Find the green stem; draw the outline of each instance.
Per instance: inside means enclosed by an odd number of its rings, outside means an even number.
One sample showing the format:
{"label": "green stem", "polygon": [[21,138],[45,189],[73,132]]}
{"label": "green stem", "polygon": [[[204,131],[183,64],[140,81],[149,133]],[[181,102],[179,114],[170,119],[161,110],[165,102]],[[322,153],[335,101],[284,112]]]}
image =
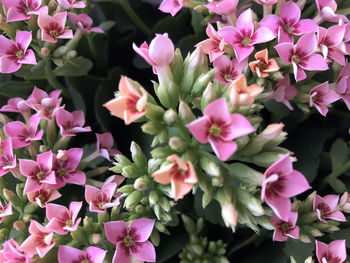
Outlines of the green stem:
{"label": "green stem", "polygon": [[67,92],[65,88],[57,79],[54,75],[52,69],[50,60],[47,60],[47,64],[45,68],[45,71],[47,79],[51,87],[55,89],[56,90],[62,90],[63,95],[67,96]]}
{"label": "green stem", "polygon": [[92,38],[91,35],[86,35],[89,47],[93,56],[94,60],[97,61],[97,51],[95,43]]}
{"label": "green stem", "polygon": [[327,185],[333,180],[331,179],[335,179],[341,175],[349,169],[350,169],[350,160],[348,160],[345,164],[334,171],[326,177],[321,181],[320,186],[321,189],[325,187]]}
{"label": "green stem", "polygon": [[229,258],[232,254],[233,254],[239,250],[240,250],[249,245],[260,239],[262,237],[258,234],[254,234],[249,238],[242,242],[241,242],[235,246],[230,249],[227,254]]}
{"label": "green stem", "polygon": [[116,0],[123,8],[130,18],[139,28],[145,35],[150,36],[152,32],[150,28],[146,25],[136,13],[131,6],[129,2],[129,0]]}

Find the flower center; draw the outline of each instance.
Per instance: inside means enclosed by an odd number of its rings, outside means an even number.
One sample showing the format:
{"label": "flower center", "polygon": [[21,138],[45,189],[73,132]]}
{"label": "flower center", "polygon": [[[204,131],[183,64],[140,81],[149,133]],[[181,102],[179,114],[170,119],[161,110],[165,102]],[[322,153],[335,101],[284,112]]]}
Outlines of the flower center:
{"label": "flower center", "polygon": [[16,53],[16,57],[19,59],[23,59],[24,57],[24,52],[21,50],[20,50]]}
{"label": "flower center", "polygon": [[39,180],[41,180],[45,178],[46,174],[45,173],[41,171],[42,172],[37,173],[37,175],[36,175]]}
{"label": "flower center", "polygon": [[282,232],[283,230],[284,232],[289,230],[290,227],[288,223],[283,223],[281,227],[282,228]]}
{"label": "flower center", "polygon": [[98,205],[99,208],[102,209],[103,209],[103,207],[105,204],[105,202],[100,202]]}
{"label": "flower center", "polygon": [[290,35],[292,34],[292,32],[291,28],[287,25],[286,24],[283,28],[286,33]]}
{"label": "flower center", "polygon": [[297,55],[293,55],[291,58],[291,59],[294,63],[299,64],[300,60],[298,56]]}
{"label": "flower center", "polygon": [[241,43],[244,47],[248,47],[252,41],[250,38],[244,38]]}
{"label": "flower center", "polygon": [[262,61],[258,63],[257,67],[258,67],[260,71],[264,71],[266,69],[267,65],[264,61]]}
{"label": "flower center", "polygon": [[231,80],[232,79],[232,75],[227,73],[227,74],[224,75],[224,79],[227,80]]}
{"label": "flower center", "polygon": [[61,168],[58,172],[59,176],[64,177],[66,174],[66,170],[63,168]]}
{"label": "flower center", "polygon": [[71,220],[67,220],[66,223],[67,228],[68,227],[72,227],[73,225],[73,221]]}
{"label": "flower center", "polygon": [[132,246],[133,242],[132,238],[128,235],[123,239],[125,240],[123,240],[126,247],[128,247]]}
{"label": "flower center", "polygon": [[40,194],[36,197],[41,201],[39,202],[44,203],[45,199],[45,197],[41,194]]}
{"label": "flower center", "polygon": [[49,32],[51,36],[51,37],[55,38],[59,36],[57,35],[59,35],[57,30],[50,30],[50,32]]}
{"label": "flower center", "polygon": [[215,124],[214,124],[210,127],[209,132],[209,133],[215,137],[216,137],[220,136],[222,129],[218,126]]}
{"label": "flower center", "polygon": [[0,213],[1,215],[4,211],[4,209],[0,208]]}
{"label": "flower center", "polygon": [[80,262],[81,263],[89,263],[91,262],[87,259],[85,259]]}

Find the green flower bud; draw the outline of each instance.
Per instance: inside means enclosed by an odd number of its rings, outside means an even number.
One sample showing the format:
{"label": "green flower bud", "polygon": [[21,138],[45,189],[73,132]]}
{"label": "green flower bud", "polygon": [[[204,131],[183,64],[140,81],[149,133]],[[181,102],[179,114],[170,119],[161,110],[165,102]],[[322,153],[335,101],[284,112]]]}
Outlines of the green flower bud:
{"label": "green flower bud", "polygon": [[118,174],[122,173],[122,168],[123,170],[124,165],[116,163],[113,163],[116,165],[108,169],[111,171]]}
{"label": "green flower bud", "polygon": [[151,120],[158,121],[162,120],[164,113],[164,109],[161,107],[157,105],[151,103],[147,103],[146,106],[146,117],[150,119]]}
{"label": "green flower bud", "polygon": [[142,151],[139,145],[133,141],[132,142],[130,147],[131,155],[132,155],[132,159],[137,167],[144,169],[147,165],[147,159],[143,152]]}
{"label": "green flower bud", "polygon": [[234,164],[230,164],[229,173],[230,175],[240,182],[246,184],[261,185],[264,179],[264,178],[263,174],[255,170],[244,164],[240,163],[232,163]]}
{"label": "green flower bud", "polygon": [[201,109],[203,112],[207,105],[216,99],[216,94],[215,89],[212,82],[209,82],[205,89],[201,98]]}
{"label": "green flower bud", "polygon": [[221,173],[220,166],[206,157],[202,157],[200,160],[200,165],[203,170],[209,175],[213,177],[220,177],[221,175]]}
{"label": "green flower bud", "polygon": [[127,165],[129,166],[125,166],[122,170],[122,174],[124,177],[131,178],[136,178],[140,176],[140,175],[136,169],[134,165]]}
{"label": "green flower bud", "polygon": [[87,231],[85,232],[90,233],[94,232],[94,223],[91,217],[85,216],[85,218],[83,220],[83,227],[84,231]]}
{"label": "green flower bud", "polygon": [[24,187],[24,183],[20,183],[16,185],[16,191],[17,195],[21,200],[25,200],[27,198],[23,195]]}
{"label": "green flower bud", "polygon": [[214,241],[210,241],[209,244],[208,248],[208,252],[211,254],[215,254],[217,252],[216,249],[217,251],[216,244]]}
{"label": "green flower bud", "polygon": [[286,153],[270,152],[261,152],[263,153],[259,153],[250,157],[252,162],[257,165],[260,166],[268,168],[270,166],[274,163],[282,158],[285,154]]}
{"label": "green flower bud", "polygon": [[308,235],[301,233],[300,232],[299,239],[300,241],[304,243],[312,243],[312,242]]}
{"label": "green flower bud", "polygon": [[130,196],[129,194],[125,200],[124,205],[125,208],[128,209],[137,205],[143,196],[143,193],[139,191],[135,191],[130,194]]}
{"label": "green flower bud", "polygon": [[269,217],[265,216],[260,216],[262,217],[257,217],[255,218],[256,222],[264,228],[268,230],[273,230],[275,229],[271,222]]}
{"label": "green flower bud", "polygon": [[[160,159],[150,159],[148,162],[148,174],[152,174],[159,169],[159,168],[163,161]],[[167,154],[166,156],[168,156]]]}
{"label": "green flower bud", "polygon": [[190,108],[185,102],[181,101],[180,100],[179,109],[179,114],[182,119],[186,124],[191,122],[196,119],[196,116],[195,116]]}
{"label": "green flower bud", "polygon": [[201,256],[202,255],[204,251],[202,247],[198,245],[194,245],[193,244],[192,249],[196,255],[197,254],[199,256]]}
{"label": "green flower bud", "polygon": [[87,240],[88,239],[86,234],[82,227],[78,227],[76,231],[72,232],[70,232],[71,236],[73,240],[73,241],[77,241],[80,242],[84,244],[86,244]]}
{"label": "green flower bud", "polygon": [[147,134],[154,135],[158,134],[159,132],[165,128],[163,124],[158,121],[148,121],[148,122],[142,125],[141,128],[143,132]]}
{"label": "green flower bud", "polygon": [[110,217],[108,212],[103,212],[105,213],[98,213],[98,223],[101,223],[99,224],[110,221]]}
{"label": "green flower bud", "polygon": [[125,194],[129,194],[133,192],[134,190],[135,192],[135,190],[134,186],[130,184],[131,185],[125,185],[119,188],[118,187],[118,192],[124,193]]}
{"label": "green flower bud", "polygon": [[160,235],[158,231],[154,229],[152,232],[151,237],[150,235],[150,239],[154,246],[159,246],[160,242]]}
{"label": "green flower bud", "polygon": [[174,78],[174,80],[176,83],[180,83],[181,80],[183,75],[184,62],[183,59],[180,49],[177,48],[175,51],[174,58],[171,63],[170,66],[170,68]]}
{"label": "green flower bud", "polygon": [[179,137],[171,137],[169,141],[169,145],[171,149],[177,152],[184,152],[188,147],[188,143],[181,138]]}
{"label": "green flower bud", "polygon": [[111,220],[114,221],[118,220],[120,213],[120,206],[114,206],[111,211]]}
{"label": "green flower bud", "polygon": [[203,218],[199,218],[197,221],[196,226],[196,233],[198,234],[203,230],[204,226],[205,222],[204,224],[204,220]]}
{"label": "green flower bud", "polygon": [[19,220],[18,220],[14,222],[13,223],[13,228],[17,230],[17,231],[24,232],[25,232],[27,227],[25,223],[23,221]]}
{"label": "green flower bud", "polygon": [[204,208],[212,201],[213,197],[212,192],[205,192],[202,197],[202,207]]}
{"label": "green flower bud", "polygon": [[9,234],[9,230],[4,228],[0,229],[0,243],[2,244],[6,241]]}
{"label": "green flower bud", "polygon": [[169,212],[171,208],[168,200],[166,197],[162,196],[160,199],[160,205],[162,209],[166,212]]}
{"label": "green flower bud", "polygon": [[184,227],[185,226],[187,232],[191,234],[195,234],[196,232],[196,226],[193,220],[189,217],[183,214],[181,216],[184,223]]}
{"label": "green flower bud", "polygon": [[155,91],[162,105],[167,108],[176,108],[176,107],[178,103],[179,87],[174,81],[170,80],[171,81],[161,83],[160,85],[156,86],[155,87]]}
{"label": "green flower bud", "polygon": [[240,203],[241,203],[255,216],[261,216],[265,214],[265,212],[261,204],[261,201],[256,198],[252,195],[246,191],[241,189],[242,188],[237,188],[236,191],[236,195]]}
{"label": "green flower bud", "polygon": [[141,200],[140,203],[145,206],[148,206],[149,204],[149,197],[148,196],[144,196]]}
{"label": "green flower bud", "polygon": [[130,165],[131,163],[131,161],[125,156],[120,154],[116,154],[118,155],[114,155],[116,156],[114,157],[117,162],[118,163],[124,166]]}
{"label": "green flower bud", "polygon": [[151,206],[158,204],[159,200],[160,200],[160,196],[158,192],[156,190],[152,190],[149,195],[149,201]]}
{"label": "green flower bud", "polygon": [[139,215],[141,215],[146,211],[144,206],[140,204],[135,207],[135,212]]}
{"label": "green flower bud", "polygon": [[139,191],[143,191],[147,190],[150,186],[151,182],[151,180],[149,176],[143,176],[138,178],[137,178],[134,183],[134,188]]}
{"label": "green flower bud", "polygon": [[24,213],[27,214],[34,214],[36,210],[37,211],[39,207],[36,203],[29,203],[25,206],[24,211]]}
{"label": "green flower bud", "polygon": [[6,189],[3,189],[3,193],[5,198],[9,201],[16,210],[21,211],[22,209],[23,204],[22,202],[15,193],[10,190]]}
{"label": "green flower bud", "polygon": [[159,232],[164,233],[169,235],[170,233],[168,230],[161,222],[157,221],[155,223],[155,227]]}
{"label": "green flower bud", "polygon": [[164,114],[163,118],[165,122],[169,125],[172,125],[177,119],[177,113],[172,109],[168,109]]}
{"label": "green flower bud", "polygon": [[53,56],[56,58],[60,57],[66,54],[66,53],[68,49],[66,46],[62,46],[58,47],[53,53]]}
{"label": "green flower bud", "polygon": [[201,74],[197,79],[193,85],[192,92],[191,90],[191,95],[195,96],[200,96],[203,92],[203,91],[211,80],[212,80],[216,73],[216,69],[215,68],[211,70],[204,74]]}

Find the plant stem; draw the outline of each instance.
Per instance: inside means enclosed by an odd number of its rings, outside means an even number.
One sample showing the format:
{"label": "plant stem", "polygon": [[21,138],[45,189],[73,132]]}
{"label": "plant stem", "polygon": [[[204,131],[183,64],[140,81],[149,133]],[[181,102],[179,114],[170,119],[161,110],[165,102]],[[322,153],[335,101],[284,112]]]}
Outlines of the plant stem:
{"label": "plant stem", "polygon": [[253,243],[261,238],[261,235],[255,233],[254,235],[253,235],[249,238],[233,247],[229,250],[227,254],[228,256],[229,257],[236,252]]}
{"label": "plant stem", "polygon": [[344,163],[345,164],[334,171],[326,177],[321,181],[320,186],[321,189],[325,187],[325,186],[331,182],[331,180],[336,178],[341,175],[349,169],[350,169],[350,160],[348,160],[348,161]]}
{"label": "plant stem", "polygon": [[68,95],[66,90],[64,86],[60,83],[54,75],[52,69],[50,60],[47,60],[47,64],[45,68],[45,71],[47,79],[49,83],[52,88],[58,90],[62,90],[62,94],[66,96]]}

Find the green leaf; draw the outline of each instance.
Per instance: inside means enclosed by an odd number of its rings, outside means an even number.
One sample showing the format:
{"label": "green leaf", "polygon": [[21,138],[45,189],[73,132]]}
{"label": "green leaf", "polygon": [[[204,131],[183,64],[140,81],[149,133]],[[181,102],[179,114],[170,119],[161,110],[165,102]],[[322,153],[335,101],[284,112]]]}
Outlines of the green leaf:
{"label": "green leaf", "polygon": [[27,80],[35,80],[46,79],[45,66],[46,65],[45,61],[41,61],[36,65],[22,65],[22,67],[18,71],[13,74],[18,77],[23,78]]}
{"label": "green leaf", "polygon": [[204,17],[203,16],[203,15],[197,12],[192,10],[191,13],[192,17],[191,22],[192,27],[196,35],[202,35],[205,31],[205,26],[203,22]]}
{"label": "green leaf", "polygon": [[336,178],[332,178],[329,183],[330,185],[334,190],[336,192],[340,194],[345,192],[347,189],[346,190],[346,185],[340,180]]}
{"label": "green leaf", "polygon": [[75,57],[77,58],[72,58],[67,60],[65,64],[61,67],[58,67],[53,71],[55,76],[67,76],[65,77],[74,76],[82,76],[87,75],[88,71],[92,68],[93,64],[90,60],[83,57]]}
{"label": "green leaf", "polygon": [[[350,235],[350,228],[345,228],[347,229],[341,229],[341,231],[338,231],[330,235],[330,238],[333,240],[339,240],[343,239],[348,240]],[[346,245],[349,249],[350,247],[350,242],[346,242]]]}
{"label": "green leaf", "polygon": [[110,30],[115,26],[116,22],[114,21],[106,21],[102,23],[99,25],[99,29],[100,28],[104,30],[104,32],[108,32]]}
{"label": "green leaf", "polygon": [[86,107],[85,102],[82,96],[76,89],[70,80],[70,78],[65,78],[66,82],[66,85],[68,89],[68,91],[73,102],[74,106],[76,110],[83,110],[83,111],[86,115]]}
{"label": "green leaf", "polygon": [[343,140],[339,139],[337,139],[333,144],[330,151],[330,155],[332,162],[332,170],[334,171],[338,169],[340,167],[347,161],[348,157],[348,148],[346,144]]}
{"label": "green leaf", "polygon": [[2,87],[2,86],[7,84],[11,79],[11,74],[0,74],[0,87]]}
{"label": "green leaf", "polygon": [[290,238],[286,241],[286,245],[283,250],[289,257],[292,256],[297,263],[304,263],[305,259],[310,256],[313,256],[314,244],[312,243],[303,243],[297,240],[291,239]]}
{"label": "green leaf", "polygon": [[198,217],[202,217],[214,224],[220,224],[224,227],[224,223],[221,216],[221,208],[219,204],[216,200],[214,200],[208,204],[204,209],[202,206],[202,198],[203,192],[201,191],[197,191],[194,198],[195,199],[194,204],[194,208],[196,213]]}

